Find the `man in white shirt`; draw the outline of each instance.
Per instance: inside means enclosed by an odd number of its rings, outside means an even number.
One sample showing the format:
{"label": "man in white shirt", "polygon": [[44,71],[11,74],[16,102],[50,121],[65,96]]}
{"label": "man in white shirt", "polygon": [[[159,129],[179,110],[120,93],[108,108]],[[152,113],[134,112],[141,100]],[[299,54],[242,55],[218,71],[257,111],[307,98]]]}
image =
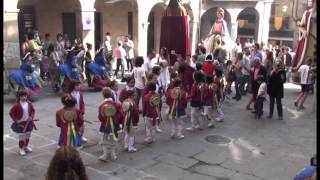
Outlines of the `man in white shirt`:
{"label": "man in white shirt", "polygon": [[144,67],[146,74],[147,75],[152,73],[152,69],[156,64],[155,52],[154,51],[150,51],[148,54],[147,61],[145,62]]}
{"label": "man in white shirt", "polygon": [[133,41],[129,39],[129,36],[125,36],[124,40],[123,47],[124,48],[126,52],[126,56],[127,66],[129,72],[132,72],[133,68],[134,52],[134,45]]}
{"label": "man in white shirt", "polygon": [[[294,102],[294,105],[300,110],[304,109],[304,105],[303,107],[304,102],[306,99],[308,95],[308,92],[312,86],[312,80],[311,82],[312,73],[311,68],[312,60],[310,57],[308,60],[307,58],[306,64],[302,65],[298,70],[299,74],[300,72],[300,77],[301,91],[297,98]],[[299,103],[300,101],[300,105]]]}
{"label": "man in white shirt", "polygon": [[245,84],[248,83],[250,75],[250,70],[251,66],[250,61],[250,49],[248,47],[244,47],[244,53],[245,53],[241,62],[241,70],[242,74],[241,81],[239,86],[239,90],[241,95],[246,95],[245,88]]}

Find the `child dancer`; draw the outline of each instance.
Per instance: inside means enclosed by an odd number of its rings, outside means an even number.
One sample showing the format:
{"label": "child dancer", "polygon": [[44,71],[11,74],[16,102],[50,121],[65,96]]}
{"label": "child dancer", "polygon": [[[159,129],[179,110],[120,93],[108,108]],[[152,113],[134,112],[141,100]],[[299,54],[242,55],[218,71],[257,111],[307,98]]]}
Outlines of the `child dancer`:
{"label": "child dancer", "polygon": [[127,96],[127,92],[130,90],[135,91],[135,79],[131,76],[130,76],[126,78],[126,85],[121,91],[119,96],[119,100],[121,103],[125,100]]}
{"label": "child dancer", "polygon": [[56,114],[56,126],[60,128],[61,129],[58,144],[60,146],[68,146],[77,147],[81,148],[82,143],[80,133],[80,129],[83,125],[83,116],[80,110],[75,107],[76,103],[76,99],[72,96],[69,94],[64,94],[61,99],[61,101],[64,106],[64,107],[57,111]]}
{"label": "child dancer", "polygon": [[125,132],[124,143],[124,148],[130,152],[135,152],[138,150],[132,145],[134,145],[135,135],[137,127],[137,125],[139,121],[139,110],[137,105],[135,101],[135,91],[133,90],[130,90],[126,91],[126,96],[127,98],[123,101],[122,106],[124,114],[124,120],[123,124],[124,126],[123,128]]}
{"label": "child dancer", "polygon": [[143,100],[143,116],[145,120],[146,136],[145,142],[150,143],[152,143],[154,140],[154,133],[157,123],[157,121],[161,121],[161,110],[160,112],[162,101],[161,103],[161,98],[159,94],[156,94],[155,89],[156,91],[156,85],[154,82],[150,82],[148,85],[149,93],[144,96]]}
{"label": "child dancer", "polygon": [[111,89],[112,93],[112,97],[113,101],[118,102],[119,102],[118,91],[118,82],[115,80],[111,81],[110,81],[107,86],[108,87]]}
{"label": "child dancer", "polygon": [[32,131],[35,126],[33,120],[35,114],[35,110],[31,102],[27,100],[27,98],[28,94],[26,90],[20,90],[17,92],[18,100],[13,106],[10,110],[9,114],[13,121],[14,121],[11,127],[14,132],[18,134],[19,138],[19,154],[22,156],[26,155],[26,152],[32,152],[32,149],[28,146],[29,142],[29,140]]}
{"label": "child dancer", "polygon": [[213,83],[213,77],[211,76],[207,76],[206,89],[207,92],[204,99],[204,115],[207,120],[209,120],[208,127],[209,128],[214,127],[214,120],[213,118],[214,110],[218,109],[217,108],[218,100],[216,95],[217,91],[217,84],[215,83]]}
{"label": "child dancer", "polygon": [[189,97],[191,100],[190,107],[191,105],[191,127],[187,128],[187,130],[201,129],[201,120],[200,120],[203,109],[204,95],[206,94],[205,89],[204,79],[204,75],[202,72],[198,71],[196,71],[194,75],[194,79],[195,81],[193,85],[192,86],[191,91]]}
{"label": "child dancer", "polygon": [[[81,113],[83,116],[85,113],[85,106],[84,102],[83,93],[81,89],[81,82],[79,81],[74,81],[71,86],[70,93],[75,99],[76,101],[76,107]],[[84,132],[84,123],[80,128],[80,132],[81,138],[83,143],[87,142],[87,138],[86,138],[83,136]]]}
{"label": "child dancer", "polygon": [[118,138],[118,132],[120,129],[120,123],[122,120],[122,114],[121,105],[117,102],[113,101],[112,97],[113,97],[111,88],[106,87],[102,89],[102,94],[104,98],[104,99],[103,103],[99,106],[99,113],[98,117],[101,123],[100,130],[101,133],[103,133],[102,138],[102,144],[101,142],[103,153],[99,158],[99,160],[105,161],[107,160],[108,152],[109,151],[111,156],[111,160],[115,161],[117,158],[116,153],[116,149]]}
{"label": "child dancer", "polygon": [[169,105],[169,117],[172,121],[172,125],[171,138],[175,138],[176,136],[178,139],[182,139],[185,137],[182,133],[182,124],[183,124],[182,120],[186,117],[186,112],[185,110],[187,106],[188,100],[187,102],[187,97],[186,93],[183,89],[181,80],[177,77],[174,81],[174,87],[175,88],[169,89],[169,96],[171,97],[168,103]]}

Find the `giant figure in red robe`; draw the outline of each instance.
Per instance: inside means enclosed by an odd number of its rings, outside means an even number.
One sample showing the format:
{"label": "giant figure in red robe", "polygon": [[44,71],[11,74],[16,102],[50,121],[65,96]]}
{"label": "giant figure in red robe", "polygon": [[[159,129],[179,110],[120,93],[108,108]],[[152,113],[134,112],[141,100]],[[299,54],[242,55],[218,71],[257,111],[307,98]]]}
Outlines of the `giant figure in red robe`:
{"label": "giant figure in red robe", "polygon": [[300,82],[300,77],[298,72],[297,71],[301,65],[303,65],[307,59],[311,58],[313,61],[313,65],[316,65],[316,56],[314,52],[316,51],[317,31],[317,0],[313,0],[313,7],[310,9],[305,11],[301,20],[300,27],[299,40],[298,45],[294,59],[293,58],[292,69],[293,73],[292,74],[292,81],[295,83],[299,84]]}
{"label": "giant figure in red robe", "polygon": [[[189,31],[188,18],[187,13],[185,9],[179,2],[181,0],[170,0],[170,1],[161,22],[160,48],[161,47],[165,47],[171,52],[173,49],[177,54],[181,54],[184,59],[186,58],[186,55],[190,54]],[[170,58],[169,63],[172,66],[176,61],[176,56],[172,54],[170,54]]]}

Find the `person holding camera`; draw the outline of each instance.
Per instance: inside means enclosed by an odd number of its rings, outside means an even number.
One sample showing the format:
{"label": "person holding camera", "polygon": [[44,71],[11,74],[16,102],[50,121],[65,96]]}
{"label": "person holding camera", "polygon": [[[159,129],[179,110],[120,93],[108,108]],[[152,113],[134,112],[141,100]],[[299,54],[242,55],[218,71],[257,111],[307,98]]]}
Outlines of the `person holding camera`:
{"label": "person holding camera", "polygon": [[283,111],[281,99],[283,98],[284,94],[284,88],[283,84],[285,83],[286,79],[286,73],[283,66],[282,61],[278,60],[276,60],[276,61],[272,71],[271,71],[268,79],[267,88],[267,92],[269,95],[270,101],[270,105],[269,114],[268,118],[272,118],[273,114],[275,100],[276,100],[278,116],[278,119],[281,120],[283,119]]}

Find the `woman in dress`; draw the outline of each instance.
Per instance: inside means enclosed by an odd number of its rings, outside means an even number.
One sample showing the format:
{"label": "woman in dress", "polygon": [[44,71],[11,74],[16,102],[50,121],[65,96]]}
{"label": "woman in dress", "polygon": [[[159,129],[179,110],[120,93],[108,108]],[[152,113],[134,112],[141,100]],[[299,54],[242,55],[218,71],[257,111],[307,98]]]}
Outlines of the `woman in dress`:
{"label": "woman in dress", "polygon": [[166,47],[162,47],[160,50],[160,54],[159,55],[157,64],[161,67],[160,75],[159,75],[158,79],[161,91],[166,92],[166,90],[170,81],[169,65],[170,61],[169,53]]}
{"label": "woman in dress", "polygon": [[217,12],[216,15],[217,17],[207,37],[204,41],[204,45],[207,53],[212,53],[214,50],[214,46],[215,40],[220,39],[220,41],[224,40],[224,41],[229,48],[231,48],[234,46],[234,42],[232,42],[232,41],[229,34],[226,22],[224,19],[224,10],[221,8],[217,8]]}

